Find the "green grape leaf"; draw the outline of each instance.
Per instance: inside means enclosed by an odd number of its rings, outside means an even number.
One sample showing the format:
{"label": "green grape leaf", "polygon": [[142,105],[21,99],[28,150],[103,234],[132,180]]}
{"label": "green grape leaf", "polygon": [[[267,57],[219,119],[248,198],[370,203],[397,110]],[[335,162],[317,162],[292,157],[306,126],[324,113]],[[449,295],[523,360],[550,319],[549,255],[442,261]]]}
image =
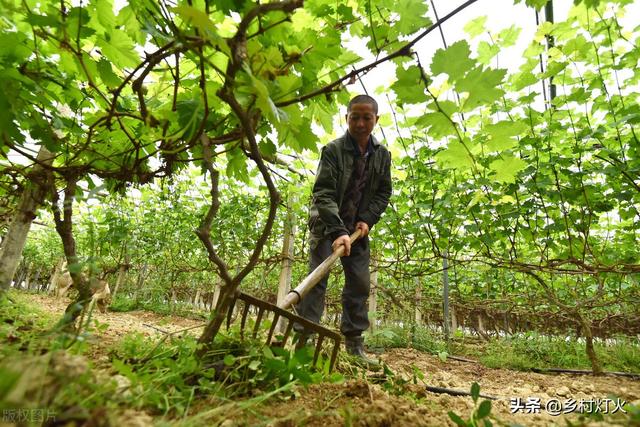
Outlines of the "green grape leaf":
{"label": "green grape leaf", "polygon": [[[525,4],[530,7],[532,7],[538,10],[541,10],[543,6],[544,7],[547,2],[547,0],[525,0]],[[515,0],[513,4],[518,4],[522,2],[522,0]]]}
{"label": "green grape leaf", "polygon": [[400,13],[400,17],[399,21],[395,23],[394,28],[402,35],[406,35],[411,34],[422,28],[425,28],[431,25],[431,20],[425,16],[428,11],[428,7],[427,3],[421,0],[398,0],[395,7]]}
{"label": "green grape leaf", "polygon": [[347,6],[343,4],[339,4],[337,8],[337,13],[341,16],[342,20],[347,22],[354,21],[355,19],[352,7]]}
{"label": "green grape leaf", "polygon": [[215,29],[215,25],[204,10],[200,10],[192,6],[183,4],[172,9],[188,24],[192,24],[204,34],[211,34]]}
{"label": "green grape leaf", "polygon": [[434,139],[438,139],[447,136],[452,136],[456,135],[456,129],[448,116],[440,112],[435,112],[433,113],[426,113],[416,120],[416,125],[424,127],[428,130],[428,135]]}
{"label": "green grape leaf", "polygon": [[446,49],[438,49],[433,57],[430,69],[433,75],[444,73],[448,75],[451,82],[459,80],[470,70],[474,67],[475,61],[470,58],[471,54],[470,47],[466,40],[461,40],[451,45]]}
{"label": "green grape leaf", "polygon": [[468,22],[463,28],[466,33],[472,38],[476,37],[486,31],[485,25],[487,20],[487,15],[481,16],[474,19]]}
{"label": "green grape leaf", "polygon": [[450,117],[453,117],[455,113],[459,112],[459,108],[456,102],[448,100],[439,100],[437,103],[433,102],[428,105],[428,108],[432,110],[437,111],[441,110],[445,114]]}
{"label": "green grape leaf", "polygon": [[504,93],[503,89],[496,87],[501,84],[506,72],[504,69],[484,69],[477,67],[472,70],[463,78],[455,83],[455,87],[460,92],[466,92],[469,94],[463,105],[462,111],[470,111],[480,105],[486,105],[500,98]]}
{"label": "green grape leaf", "polygon": [[24,21],[34,26],[47,27],[51,27],[56,28],[60,27],[61,23],[56,15],[39,15],[34,13],[30,13]]}
{"label": "green grape leaf", "polygon": [[543,78],[548,78],[556,75],[563,71],[569,64],[566,62],[562,61],[560,62],[552,62],[548,64],[547,68],[544,73],[542,73],[540,77]]}
{"label": "green grape leaf", "polygon": [[128,5],[119,10],[116,20],[117,21],[116,25],[123,28],[126,33],[138,44],[143,45],[147,34],[143,31],[141,31],[141,25],[136,18],[136,15],[131,5]]}
{"label": "green grape leaf", "polygon": [[98,38],[97,43],[101,48],[104,55],[112,64],[121,69],[127,67],[132,68],[137,66],[140,62],[140,57],[134,49],[134,45],[133,42],[126,33],[121,30],[114,29],[108,33],[104,33],[103,38]]}
{"label": "green grape leaf", "polygon": [[244,183],[249,183],[249,177],[247,165],[247,157],[242,150],[236,147],[226,153],[227,165],[226,172],[228,176],[233,177]]}
{"label": "green grape leaf", "polygon": [[497,181],[503,183],[514,183],[516,178],[517,174],[527,166],[527,163],[523,160],[512,155],[503,155],[502,157],[494,161],[490,165],[490,169],[496,172],[494,178]]}
{"label": "green grape leaf", "polygon": [[109,88],[114,88],[120,85],[122,81],[113,71],[111,64],[108,60],[102,58],[97,64],[97,69],[101,79]]}
{"label": "green grape leaf", "polygon": [[0,33],[0,59],[3,59],[7,62],[12,63],[17,63],[22,62],[28,58],[32,54],[32,50],[25,44],[27,40],[26,36],[21,33],[9,32]]}
{"label": "green grape leaf", "polygon": [[503,151],[514,147],[517,141],[513,137],[520,135],[528,129],[528,127],[524,122],[505,121],[501,121],[494,124],[489,124],[485,126],[485,131],[489,137],[485,144],[485,152]]}
{"label": "green grape leaf", "polygon": [[522,29],[513,25],[513,26],[506,28],[502,30],[498,33],[498,39],[499,43],[503,48],[513,46],[517,41],[519,35]]}
{"label": "green grape leaf", "polygon": [[474,162],[464,145],[455,139],[454,141],[450,142],[446,149],[442,150],[435,156],[436,162],[442,166],[462,170],[470,168],[474,166]]}
{"label": "green grape leaf", "polygon": [[264,139],[258,143],[258,146],[261,153],[262,154],[267,157],[272,157],[276,155],[277,153],[277,148],[273,142],[270,139],[266,138],[268,139]]}
{"label": "green grape leaf", "polygon": [[511,149],[516,146],[517,142],[514,138],[510,137],[494,137],[485,142],[484,143],[485,153],[503,152],[503,151]]}
{"label": "green grape leaf", "polygon": [[500,51],[500,47],[496,44],[492,44],[485,41],[481,41],[478,45],[478,61],[482,64],[488,65],[493,57],[495,57]]}
{"label": "green grape leaf", "polygon": [[283,119],[284,116],[276,106],[270,97],[268,88],[264,82],[259,78],[253,75],[247,65],[244,69],[250,77],[251,87],[251,91],[256,97],[256,106],[269,118],[271,122],[278,122]]}
{"label": "green grape leaf", "polygon": [[405,70],[403,67],[398,67],[396,72],[397,80],[391,85],[391,89],[395,92],[398,98],[404,103],[408,103],[413,104],[427,101],[428,98],[424,91],[424,83],[422,82],[421,71],[419,67],[415,66],[411,66]]}
{"label": "green grape leaf", "polygon": [[512,75],[512,84],[513,90],[518,91],[523,89],[526,87],[530,86],[539,82],[539,80],[532,72],[527,71]]}
{"label": "green grape leaf", "polygon": [[507,137],[516,136],[521,134],[529,129],[528,125],[522,121],[508,121],[506,120],[486,125],[484,129],[492,138]]}
{"label": "green grape leaf", "polygon": [[109,31],[115,27],[116,23],[116,18],[113,11],[113,3],[109,0],[93,0],[90,5],[95,8],[95,16],[103,29]]}

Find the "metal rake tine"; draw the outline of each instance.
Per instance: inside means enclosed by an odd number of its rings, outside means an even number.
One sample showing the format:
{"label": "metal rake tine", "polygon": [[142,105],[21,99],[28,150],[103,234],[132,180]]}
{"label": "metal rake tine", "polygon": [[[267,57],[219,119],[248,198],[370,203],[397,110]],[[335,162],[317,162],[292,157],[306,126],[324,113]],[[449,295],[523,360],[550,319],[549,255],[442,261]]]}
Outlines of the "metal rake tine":
{"label": "metal rake tine", "polygon": [[264,307],[258,307],[259,309],[258,314],[253,330],[252,334],[253,338],[256,338],[259,328],[265,309]]}
{"label": "metal rake tine", "polygon": [[230,328],[231,321],[236,302],[238,298],[238,295],[235,295],[228,309],[227,316],[227,330],[231,329]]}
{"label": "metal rake tine", "polygon": [[324,338],[324,335],[318,335],[318,340],[316,346],[313,359],[312,366],[315,366],[317,362],[320,352]]}
{"label": "metal rake tine", "polygon": [[273,334],[277,326],[280,316],[277,312],[276,312],[272,321],[272,324],[270,328],[266,343],[268,345],[270,344],[273,336]]}
{"label": "metal rake tine", "polygon": [[[339,333],[292,313],[281,307],[245,293],[239,292],[237,298],[242,300],[247,305],[256,307],[259,309],[256,322],[253,329],[253,334],[256,338],[265,311],[274,311],[273,322],[270,326],[268,336],[267,345],[271,344],[270,342],[277,328],[278,320],[287,319],[288,323],[281,341],[278,345],[286,346],[288,339],[292,336],[294,329],[294,325],[298,324],[304,330],[318,334],[318,339],[313,358],[313,365],[317,364],[323,344],[325,339],[330,339],[335,343],[330,361],[329,369],[332,370],[337,362],[337,358],[342,338]],[[249,314],[245,314],[242,329],[246,326],[246,319]],[[245,308],[244,312],[247,313],[251,308]]]}
{"label": "metal rake tine", "polygon": [[291,334],[294,325],[294,321],[292,319],[288,319],[288,321],[289,321],[282,340],[282,346],[284,347],[286,344],[287,339],[288,339]]}
{"label": "metal rake tine", "polygon": [[244,301],[244,306],[241,321],[240,329],[240,333],[242,340],[244,337],[244,333],[247,317],[248,319],[248,314],[250,306],[249,302]]}
{"label": "metal rake tine", "polygon": [[334,348],[332,352],[329,368],[330,373],[332,371],[336,362],[340,346],[341,343],[339,339],[334,339],[335,345],[334,343]]}

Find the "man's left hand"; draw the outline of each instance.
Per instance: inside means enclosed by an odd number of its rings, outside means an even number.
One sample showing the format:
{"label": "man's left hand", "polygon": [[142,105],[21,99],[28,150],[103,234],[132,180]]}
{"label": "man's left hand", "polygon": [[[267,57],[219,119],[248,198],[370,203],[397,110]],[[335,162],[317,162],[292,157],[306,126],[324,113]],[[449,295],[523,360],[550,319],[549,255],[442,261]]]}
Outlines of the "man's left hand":
{"label": "man's left hand", "polygon": [[363,221],[360,221],[356,223],[356,230],[361,230],[361,236],[362,238],[367,236],[369,233],[369,227],[367,223]]}

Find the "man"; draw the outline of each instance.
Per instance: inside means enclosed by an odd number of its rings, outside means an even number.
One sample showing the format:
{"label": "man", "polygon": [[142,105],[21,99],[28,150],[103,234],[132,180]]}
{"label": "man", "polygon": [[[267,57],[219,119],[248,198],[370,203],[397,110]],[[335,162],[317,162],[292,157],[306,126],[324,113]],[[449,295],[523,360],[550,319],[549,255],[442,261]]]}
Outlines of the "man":
{"label": "man", "polygon": [[[342,295],[342,306],[341,331],[345,338],[346,351],[367,363],[375,363],[365,356],[362,332],[369,327],[367,300],[370,289],[370,273],[369,268],[370,252],[368,235],[371,228],[377,223],[388,204],[392,191],[390,170],[391,158],[389,151],[372,136],[372,132],[379,118],[377,102],[370,96],[358,95],[349,102],[346,117],[348,131],[342,136],[323,147],[315,181],[309,219],[310,237],[310,271],[312,271],[336,249],[340,246],[346,247],[341,259],[345,276],[345,284]],[[324,277],[296,307],[298,314],[317,323],[322,316],[328,277]],[[352,245],[348,236],[357,229],[361,230],[361,238]]]}

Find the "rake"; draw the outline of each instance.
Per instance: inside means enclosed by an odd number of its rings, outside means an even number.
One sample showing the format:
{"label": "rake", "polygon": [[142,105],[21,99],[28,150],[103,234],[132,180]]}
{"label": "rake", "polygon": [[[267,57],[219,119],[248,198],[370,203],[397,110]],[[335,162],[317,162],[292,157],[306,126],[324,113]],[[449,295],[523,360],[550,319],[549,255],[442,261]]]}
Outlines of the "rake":
{"label": "rake", "polygon": [[[329,371],[334,369],[342,338],[341,334],[334,330],[327,328],[293,313],[287,310],[305,297],[308,293],[323,277],[327,275],[336,262],[344,254],[344,246],[340,246],[312,272],[294,289],[292,289],[281,303],[277,305],[242,292],[236,293],[227,313],[227,329],[229,329],[234,318],[233,314],[238,301],[242,301],[244,305],[241,312],[240,329],[241,338],[243,338],[247,327],[247,321],[252,306],[257,310],[257,315],[251,334],[254,339],[257,337],[262,321],[269,317],[269,313],[274,313],[266,341],[266,345],[276,345],[284,347],[290,337],[295,323],[300,324],[307,331],[318,334],[312,364],[316,365],[325,338],[333,343],[329,367]],[[276,343],[272,342],[278,324],[284,319],[288,320],[282,339]],[[350,237],[352,245],[360,237],[361,231],[357,229]]]}

